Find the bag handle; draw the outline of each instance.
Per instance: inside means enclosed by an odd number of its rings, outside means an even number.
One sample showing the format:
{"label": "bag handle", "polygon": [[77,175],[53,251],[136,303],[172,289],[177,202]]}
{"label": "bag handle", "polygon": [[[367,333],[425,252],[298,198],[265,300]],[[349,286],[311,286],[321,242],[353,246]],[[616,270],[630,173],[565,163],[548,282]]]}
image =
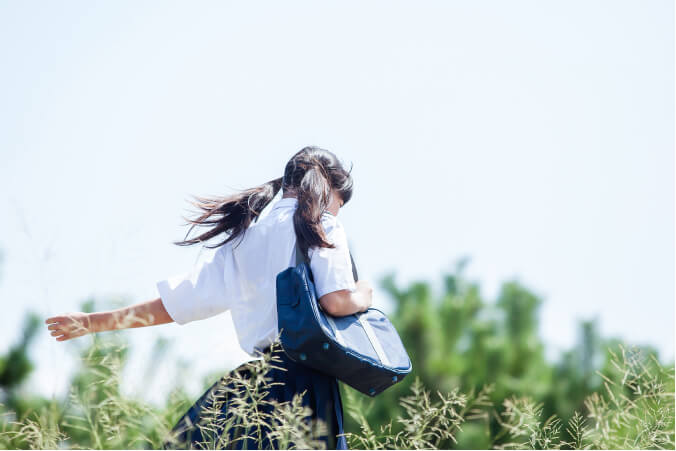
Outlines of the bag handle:
{"label": "bag handle", "polygon": [[[296,267],[302,262],[307,263],[309,269],[310,265],[306,257],[302,252],[300,248],[297,239],[296,244]],[[351,252],[347,251],[351,254],[350,255],[353,275],[355,282],[358,280],[357,270]]]}

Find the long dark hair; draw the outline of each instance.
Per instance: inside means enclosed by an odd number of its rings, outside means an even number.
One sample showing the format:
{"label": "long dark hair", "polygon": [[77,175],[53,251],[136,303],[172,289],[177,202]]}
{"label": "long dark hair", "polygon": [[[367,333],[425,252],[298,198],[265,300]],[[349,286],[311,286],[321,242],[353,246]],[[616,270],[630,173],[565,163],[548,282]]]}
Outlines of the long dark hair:
{"label": "long dark hair", "polygon": [[195,219],[184,218],[191,226],[186,234],[186,238],[195,226],[206,227],[213,226],[211,229],[194,238],[173,243],[180,246],[187,246],[204,242],[222,233],[229,235],[225,240],[215,245],[204,247],[213,248],[221,246],[243,234],[252,222],[257,221],[261,213],[282,187],[284,194],[294,194],[298,201],[298,206],[293,217],[294,227],[300,248],[306,257],[311,246],[335,248],[332,243],[328,242],[321,221],[330,200],[331,191],[335,189],[340,195],[345,205],[352,197],[353,182],[350,170],[345,170],[336,156],[330,151],[314,146],[307,146],[296,153],[286,164],[283,176],[256,187],[244,190],[232,195],[220,197],[215,196],[209,197],[191,196],[197,200],[189,202],[203,212]]}

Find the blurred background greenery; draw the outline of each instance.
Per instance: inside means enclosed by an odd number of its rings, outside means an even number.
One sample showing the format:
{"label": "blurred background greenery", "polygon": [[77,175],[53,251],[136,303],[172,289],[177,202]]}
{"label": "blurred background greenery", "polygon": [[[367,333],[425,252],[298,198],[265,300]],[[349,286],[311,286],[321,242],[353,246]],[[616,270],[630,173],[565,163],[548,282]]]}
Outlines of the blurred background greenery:
{"label": "blurred background greenery", "polygon": [[[542,404],[542,419],[554,414],[567,423],[575,411],[588,414],[584,401],[591,393],[604,391],[602,374],[610,380],[619,381],[627,377],[612,362],[612,352],[621,341],[599,336],[596,321],[580,321],[577,344],[553,364],[545,360],[543,343],[538,335],[538,310],[543,302],[526,287],[515,281],[503,282],[496,303],[489,303],[481,296],[478,284],[467,280],[462,274],[468,259],[457,262],[455,272],[443,276],[444,290],[439,296],[433,296],[429,281],[416,282],[404,287],[395,285],[393,273],[385,277],[379,282],[396,303],[389,317],[398,330],[411,358],[414,370],[404,380],[372,399],[340,383],[344,404],[346,432],[359,433],[359,425],[348,413],[350,399],[359,399],[366,407],[363,412],[373,430],[392,421],[392,433],[402,429],[396,418],[404,414],[400,402],[417,376],[430,393],[448,393],[457,388],[464,393],[476,393],[488,384],[492,384],[491,402],[500,409],[501,402],[513,395],[529,397]],[[117,332],[108,336],[103,347],[98,336],[70,342],[74,350],[80,354],[81,364],[72,376],[70,396],[48,399],[30,392],[25,383],[33,368],[31,361],[31,344],[38,333],[46,333],[41,327],[43,317],[31,312],[17,334],[16,341],[0,360],[0,390],[3,427],[9,422],[39,413],[42,422],[56,422],[63,433],[79,446],[99,448],[127,447],[147,443],[160,446],[162,433],[157,427],[144,427],[158,419],[168,428],[193,401],[183,388],[180,376],[164,406],[149,407],[128,397],[109,395],[120,392],[119,370],[126,364],[129,349],[125,338],[130,332]],[[463,425],[455,443],[449,440],[440,443],[440,449],[483,449],[501,445],[501,439],[495,439],[500,428],[495,418],[487,415]],[[103,423],[114,427],[118,415],[135,418],[131,427],[127,422],[115,441],[99,442],[105,433],[93,434],[90,427],[100,427],[101,418],[87,425],[86,406],[97,406],[99,415],[106,415]],[[153,379],[168,376],[155,374],[156,363],[166,355],[168,342],[158,339],[145,370],[146,384],[152,384]],[[657,350],[650,347],[632,347],[647,363],[649,354],[659,359]],[[90,300],[81,305],[84,311],[106,307],[106,300]],[[202,382],[205,389],[223,373],[219,370]],[[673,394],[673,378],[662,380]],[[85,393],[88,399],[73,399],[75,393]],[[567,441],[572,439],[564,428],[561,438]],[[632,395],[620,385],[611,389],[624,391],[626,396]],[[673,362],[659,362],[673,371]],[[94,385],[94,390],[81,390]]]}

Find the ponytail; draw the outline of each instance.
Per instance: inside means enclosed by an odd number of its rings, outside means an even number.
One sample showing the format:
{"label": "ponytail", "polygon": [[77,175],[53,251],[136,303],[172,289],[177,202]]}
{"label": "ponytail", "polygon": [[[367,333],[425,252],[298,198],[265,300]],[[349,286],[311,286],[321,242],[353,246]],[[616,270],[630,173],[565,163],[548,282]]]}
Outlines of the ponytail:
{"label": "ponytail", "polygon": [[172,243],[181,246],[188,246],[206,241],[222,233],[231,234],[228,238],[216,245],[204,247],[211,248],[218,247],[227,243],[243,233],[250,225],[258,219],[261,213],[280,190],[282,183],[282,177],[272,180],[260,186],[245,190],[233,195],[221,197],[208,197],[192,196],[197,200],[189,202],[194,206],[200,209],[203,213],[195,219],[183,218],[192,225],[186,234],[186,238],[195,226],[202,227],[216,225],[212,229],[192,239]]}
{"label": "ponytail", "polygon": [[328,241],[321,223],[321,219],[330,201],[331,191],[331,186],[325,170],[321,163],[315,159],[311,159],[296,191],[296,196],[298,200],[298,207],[293,215],[294,226],[299,246],[304,255],[307,256],[309,248],[315,246],[333,248],[336,247]]}

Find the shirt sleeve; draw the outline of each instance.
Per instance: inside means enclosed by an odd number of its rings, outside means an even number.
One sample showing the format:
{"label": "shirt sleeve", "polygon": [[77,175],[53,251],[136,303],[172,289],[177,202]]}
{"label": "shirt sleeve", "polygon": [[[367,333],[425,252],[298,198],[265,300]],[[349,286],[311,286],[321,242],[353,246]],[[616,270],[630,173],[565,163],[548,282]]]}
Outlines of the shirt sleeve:
{"label": "shirt sleeve", "polygon": [[342,224],[335,216],[327,214],[322,217],[322,222],[328,241],[335,245],[335,248],[313,247],[308,250],[310,265],[318,299],[330,292],[346,289],[354,292],[356,288],[346,234]]}
{"label": "shirt sleeve", "polygon": [[171,318],[180,325],[214,316],[230,309],[231,303],[224,283],[225,259],[225,252],[230,251],[230,242],[217,248],[210,259],[200,263],[187,272],[179,274],[157,282],[156,286],[163,304]]}

